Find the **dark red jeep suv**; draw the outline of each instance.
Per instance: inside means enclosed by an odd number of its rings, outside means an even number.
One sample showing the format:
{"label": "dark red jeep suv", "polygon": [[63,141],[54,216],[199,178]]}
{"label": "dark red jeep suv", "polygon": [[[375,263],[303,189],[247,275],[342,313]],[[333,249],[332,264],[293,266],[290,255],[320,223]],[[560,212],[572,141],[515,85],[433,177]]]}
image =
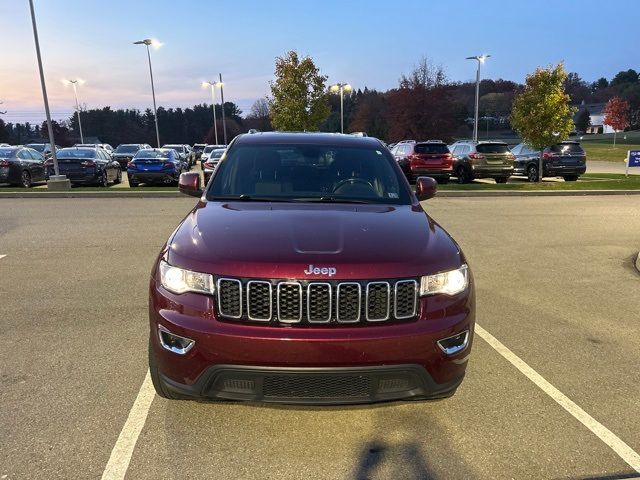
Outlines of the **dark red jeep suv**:
{"label": "dark red jeep suv", "polygon": [[168,399],[199,398],[318,404],[360,403],[405,399],[430,399],[451,396],[463,379],[472,341],[475,313],[473,278],[461,249],[442,227],[426,214],[418,201],[434,196],[437,184],[430,177],[417,178],[415,195],[387,148],[377,139],[331,134],[291,133],[242,134],[232,142],[204,192],[197,173],[184,173],[180,180],[180,190],[200,200],[172,234],[158,256],[151,275],[149,308],[150,326],[149,367],[157,394]]}

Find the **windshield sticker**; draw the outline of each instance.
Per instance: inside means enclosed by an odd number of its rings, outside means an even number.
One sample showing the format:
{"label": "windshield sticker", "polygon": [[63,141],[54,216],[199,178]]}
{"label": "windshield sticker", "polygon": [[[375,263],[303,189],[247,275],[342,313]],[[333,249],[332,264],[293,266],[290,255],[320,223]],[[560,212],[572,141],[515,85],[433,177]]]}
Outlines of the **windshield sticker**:
{"label": "windshield sticker", "polygon": [[398,194],[393,192],[389,192],[388,195],[389,198],[398,198]]}

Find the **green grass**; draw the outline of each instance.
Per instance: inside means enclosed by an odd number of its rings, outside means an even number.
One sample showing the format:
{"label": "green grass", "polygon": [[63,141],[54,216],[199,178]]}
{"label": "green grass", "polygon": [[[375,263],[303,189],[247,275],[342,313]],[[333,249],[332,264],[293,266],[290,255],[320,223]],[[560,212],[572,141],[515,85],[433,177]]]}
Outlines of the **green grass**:
{"label": "green grass", "polygon": [[545,181],[538,183],[530,183],[523,179],[517,183],[504,184],[484,183],[474,183],[462,185],[453,184],[439,185],[438,189],[444,191],[465,191],[470,190],[474,191],[491,190],[521,190],[525,191],[550,190],[640,190],[640,176],[636,175],[626,178],[621,174],[585,174],[576,182],[552,181]]}
{"label": "green grass", "polygon": [[582,144],[583,148],[587,156],[587,162],[592,161],[603,161],[618,162],[622,163],[626,157],[628,150],[640,150],[640,143],[636,144],[627,143],[625,144],[617,144],[615,148],[613,147],[612,143],[586,142],[583,139]]}

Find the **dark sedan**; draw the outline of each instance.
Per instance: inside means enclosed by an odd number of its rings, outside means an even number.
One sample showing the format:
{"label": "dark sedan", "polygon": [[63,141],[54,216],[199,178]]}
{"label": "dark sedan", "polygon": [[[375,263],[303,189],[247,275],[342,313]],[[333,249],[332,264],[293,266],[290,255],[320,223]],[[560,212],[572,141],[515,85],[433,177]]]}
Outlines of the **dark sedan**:
{"label": "dark sedan", "polygon": [[[576,181],[580,176],[586,172],[586,155],[580,144],[574,141],[565,141],[545,148],[543,152],[543,177],[548,177],[561,176],[567,181]],[[538,181],[540,151],[533,148],[523,143],[521,143],[510,150],[515,155],[514,170],[514,175],[525,175],[528,181],[533,182]]]}
{"label": "dark sedan", "polygon": [[39,152],[31,148],[23,147],[2,147],[0,150],[0,183],[8,183],[12,185],[17,185],[28,188],[35,182],[46,181],[47,174],[44,156]]}
{"label": "dark sedan", "polygon": [[132,160],[135,155],[139,150],[147,148],[152,148],[148,145],[144,144],[121,144],[114,150],[112,154],[112,158],[117,161],[120,165],[122,170],[126,170],[127,164]]}
{"label": "dark sedan", "polygon": [[[62,148],[57,152],[57,156],[59,171],[61,175],[66,175],[73,185],[84,184],[94,184],[105,187],[111,182],[118,184],[121,182],[122,174],[119,163],[111,158],[110,154],[102,148],[78,147]],[[53,175],[53,165],[49,164],[49,173]]]}
{"label": "dark sedan", "polygon": [[178,152],[172,148],[144,149],[139,151],[128,165],[127,172],[130,186],[135,187],[142,183],[152,183],[175,184],[177,183],[181,173],[188,171],[188,168],[179,156]]}

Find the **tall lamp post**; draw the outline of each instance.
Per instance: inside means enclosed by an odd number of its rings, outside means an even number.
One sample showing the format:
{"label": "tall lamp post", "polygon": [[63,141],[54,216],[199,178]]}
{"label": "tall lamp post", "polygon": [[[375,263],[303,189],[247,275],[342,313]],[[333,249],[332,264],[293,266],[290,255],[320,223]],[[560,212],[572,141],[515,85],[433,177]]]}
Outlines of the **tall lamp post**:
{"label": "tall lamp post", "polygon": [[43,69],[37,29],[33,0],[29,0],[30,10],[35,44],[40,78],[45,110],[49,138],[55,175],[50,177],[47,183],[48,188],[53,189],[70,189],[70,182],[65,175],[60,175],[59,172],[54,135],[52,125],[44,74]]}
{"label": "tall lamp post", "polygon": [[84,144],[82,126],[81,121],[80,108],[78,98],[77,87],[78,83],[80,85],[84,84],[84,81],[80,79],[70,79],[62,81],[66,85],[72,84],[75,98],[75,104],[77,113],[79,128],[80,138],[81,142],[80,143]]}
{"label": "tall lamp post", "polygon": [[214,126],[215,144],[218,145],[218,141],[217,120],[216,115],[215,92],[215,88],[218,82],[212,81],[202,82],[202,87],[205,88],[210,87],[211,90],[212,100],[213,120]]}
{"label": "tall lamp post", "polygon": [[227,133],[225,117],[224,98],[223,86],[224,84],[222,80],[222,76],[220,72],[219,76],[219,80],[218,84],[220,88],[221,94],[221,102],[222,116],[223,128],[224,142],[226,146],[228,144],[227,139]]}
{"label": "tall lamp post", "polygon": [[330,92],[335,93],[339,92],[340,96],[340,115],[341,133],[344,133],[344,92],[352,92],[352,87],[347,83],[338,83],[330,87]]}
{"label": "tall lamp post", "polygon": [[154,113],[155,124],[157,144],[158,148],[161,146],[160,141],[158,124],[157,113],[154,84],[152,68],[149,46],[152,46],[157,49],[164,44],[154,39],[144,39],[144,40],[133,42],[134,44],[139,45],[145,45],[147,50],[152,92]]}
{"label": "tall lamp post", "polygon": [[466,57],[467,60],[475,60],[478,62],[477,67],[476,81],[475,102],[474,130],[473,135],[473,141],[477,142],[478,138],[478,123],[479,115],[478,117],[479,107],[479,97],[480,75],[480,67],[490,55],[483,54],[483,55],[476,56]]}

